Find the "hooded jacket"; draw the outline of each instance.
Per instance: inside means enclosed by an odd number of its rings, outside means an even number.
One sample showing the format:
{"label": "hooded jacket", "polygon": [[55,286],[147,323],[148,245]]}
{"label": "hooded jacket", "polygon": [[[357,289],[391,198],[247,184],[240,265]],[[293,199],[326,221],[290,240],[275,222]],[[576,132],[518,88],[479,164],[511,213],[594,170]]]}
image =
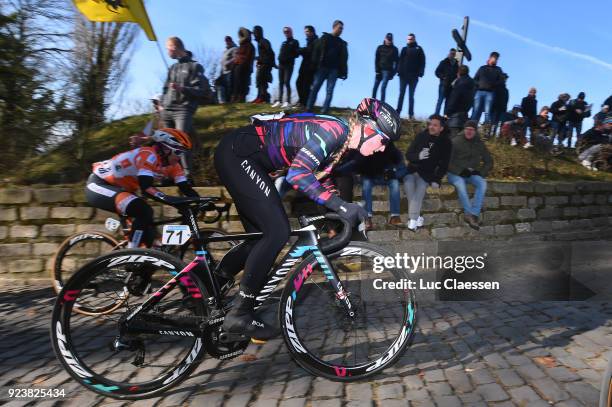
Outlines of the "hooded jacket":
{"label": "hooded jacket", "polygon": [[445,106],[445,114],[450,117],[451,115],[459,113],[467,113],[471,108],[473,103],[475,88],[475,84],[473,80],[468,74],[460,77],[454,82]]}
{"label": "hooded jacket", "polygon": [[270,41],[263,37],[263,28],[260,26],[255,26],[253,30],[253,34],[258,44],[258,56],[256,57],[257,65],[264,67],[272,67],[276,66],[275,61],[275,56]]}
{"label": "hooded jacket", "polygon": [[[407,174],[417,172],[422,179],[429,183],[436,182],[440,184],[448,169],[452,146],[450,139],[445,131],[438,136],[431,136],[426,128],[425,130],[418,134],[415,139],[410,145],[406,153],[406,157],[409,162]],[[419,160],[419,154],[423,148],[429,148],[429,157],[424,160]]]}
{"label": "hooded jacket", "polygon": [[239,40],[240,44],[234,58],[234,63],[237,65],[247,65],[249,68],[249,72],[252,72],[255,50],[252,44],[251,39],[251,34],[249,30],[243,27],[239,31]]}
{"label": "hooded jacket", "polygon": [[399,58],[398,48],[392,44],[391,45],[387,45],[383,44],[378,46],[376,51],[375,58],[375,70],[377,74],[383,71],[391,71],[395,73],[397,69],[397,65]]}
{"label": "hooded jacket", "polygon": [[397,69],[399,76],[403,78],[416,76],[421,77],[424,75],[425,63],[425,57],[424,50],[420,47],[416,41],[402,48]]}
{"label": "hooded jacket", "polygon": [[314,47],[316,40],[318,40],[318,37],[315,33],[312,38],[306,38],[306,47],[300,48],[298,53],[302,58],[302,62],[300,66],[300,72],[313,71],[316,69],[316,65],[314,65],[312,56]]}
{"label": "hooded jacket", "polygon": [[451,157],[449,162],[448,171],[459,176],[465,169],[471,169],[480,172],[482,177],[486,177],[493,167],[493,160],[489,151],[485,144],[477,134],[470,140],[466,139],[462,130],[452,141],[452,148]]}
{"label": "hooded jacket", "polygon": [[457,77],[458,68],[458,64],[455,59],[451,60],[447,57],[440,61],[438,66],[435,71],[435,75],[440,79],[440,84],[444,85],[445,87],[450,88],[451,84]]}
{"label": "hooded jacket", "polygon": [[502,69],[495,65],[484,65],[479,68],[474,77],[474,82],[475,80],[477,86],[477,90],[494,91],[503,81],[503,74]]}
{"label": "hooded jacket", "polygon": [[522,99],[521,106],[521,110],[524,116],[530,119],[530,120],[534,119],[537,115],[537,99],[533,96],[528,95]]}
{"label": "hooded jacket", "polygon": [[[204,70],[202,66],[192,59],[192,53],[187,50],[187,55],[181,58],[169,68],[166,80],[163,87],[161,103],[165,110],[172,111],[195,111],[199,104],[199,100],[207,95],[205,87],[208,82],[204,75]],[[175,83],[183,88],[181,91],[170,88],[170,83]]]}

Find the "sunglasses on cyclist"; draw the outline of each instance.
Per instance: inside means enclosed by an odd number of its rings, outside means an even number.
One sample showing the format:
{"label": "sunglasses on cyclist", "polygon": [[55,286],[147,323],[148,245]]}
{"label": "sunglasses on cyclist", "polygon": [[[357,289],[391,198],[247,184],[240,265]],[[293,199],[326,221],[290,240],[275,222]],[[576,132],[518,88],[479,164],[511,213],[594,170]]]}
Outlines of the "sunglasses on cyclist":
{"label": "sunglasses on cyclist", "polygon": [[186,151],[182,150],[170,147],[171,146],[164,145],[164,148],[171,153],[177,156],[180,156],[184,154],[185,152]]}
{"label": "sunglasses on cyclist", "polygon": [[381,135],[381,144],[385,146],[390,142],[390,138],[378,127],[375,121],[364,116],[361,120],[363,124],[368,126],[369,128],[373,130],[373,133],[366,135],[364,130],[362,127],[362,137],[364,142],[373,137],[377,135]]}

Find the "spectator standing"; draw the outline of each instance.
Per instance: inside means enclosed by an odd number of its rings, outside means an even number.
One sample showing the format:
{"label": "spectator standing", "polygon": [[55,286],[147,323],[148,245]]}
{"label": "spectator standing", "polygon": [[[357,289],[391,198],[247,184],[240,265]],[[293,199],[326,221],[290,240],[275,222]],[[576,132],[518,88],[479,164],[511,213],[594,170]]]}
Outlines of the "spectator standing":
{"label": "spectator standing", "polygon": [[[193,116],[201,100],[210,92],[210,86],[205,76],[203,66],[192,59],[192,53],[186,50],[184,44],[179,37],[170,37],[166,42],[166,48],[170,58],[177,60],[168,70],[167,77],[163,87],[161,102],[161,117],[164,127],[181,130],[189,134],[196,143],[197,140],[193,133]],[[191,151],[187,151],[186,154],[181,155],[181,164],[189,178],[192,171],[193,161]]]}
{"label": "spectator standing", "polygon": [[223,53],[221,61],[221,76],[216,80],[218,100],[220,104],[226,103],[230,101],[233,87],[232,74],[234,63],[235,54],[238,49],[231,36],[226,36],[225,39],[226,48]]}
{"label": "spectator standing", "polygon": [[423,200],[425,196],[427,186],[429,185],[436,189],[440,188],[441,180],[447,172],[452,146],[445,127],[444,118],[438,115],[431,115],[429,120],[427,128],[418,134],[407,150],[406,157],[409,163],[407,167],[407,174],[404,178],[404,186],[408,201],[409,211],[408,230],[415,231],[424,224],[424,219],[420,214]]}
{"label": "spectator standing", "polygon": [[490,54],[486,65],[481,66],[473,78],[476,83],[476,92],[474,98],[474,107],[471,119],[479,123],[483,110],[485,114],[485,123],[490,124],[492,119],[491,115],[494,98],[494,92],[503,81],[502,70],[497,65],[499,57],[499,53],[494,51]]}
{"label": "spectator standing", "polygon": [[[493,160],[485,144],[477,134],[477,122],[471,120],[466,122],[463,132],[452,140],[452,151],[448,169],[448,182],[454,186],[464,210],[464,220],[472,229],[479,230],[479,219],[487,187],[486,177],[493,167]],[[473,185],[475,189],[473,199],[470,200],[467,189],[467,184]]]}
{"label": "spectator standing", "polygon": [[473,80],[469,75],[469,66],[463,65],[458,68],[458,78],[453,82],[451,90],[445,105],[445,114],[448,118],[448,124],[450,131],[451,137],[453,137],[462,130],[468,117],[468,112],[471,108],[474,100],[475,84]]}
{"label": "spectator standing", "polygon": [[602,123],[603,121],[607,116],[610,110],[610,106],[605,104],[601,107],[601,111],[594,115],[594,125],[597,125],[598,123]]}
{"label": "spectator standing", "polygon": [[318,38],[314,26],[308,25],[303,29],[306,37],[306,47],[300,48],[299,53],[302,59],[296,84],[297,91],[299,99],[299,104],[303,107],[305,107],[307,103],[316,68],[315,64],[313,62],[312,57],[313,49],[315,42]]}
{"label": "spectator standing", "polygon": [[385,102],[387,84],[394,76],[397,70],[397,66],[399,58],[397,47],[393,44],[393,33],[387,33],[383,42],[383,44],[378,46],[375,55],[375,73],[376,73],[374,85],[372,93],[372,98],[376,98],[376,96],[379,85],[381,85],[381,95],[380,100]]}
{"label": "spectator standing", "polygon": [[536,95],[537,91],[535,87],[531,87],[528,92],[528,95],[524,97],[521,102],[521,109],[525,122],[525,127],[529,132],[529,138],[527,142],[524,147],[528,148],[532,147],[535,143],[533,132],[534,127],[537,116],[537,102]]}
{"label": "spectator standing", "polygon": [[256,84],[258,91],[257,98],[251,102],[256,103],[270,103],[270,95],[268,92],[268,83],[272,82],[272,68],[276,67],[275,60],[275,55],[270,42],[264,36],[263,28],[257,24],[253,29],[253,33],[255,40],[258,44],[258,54],[256,58]]}
{"label": "spectator standing", "polygon": [[423,77],[424,73],[426,59],[424,51],[421,46],[419,46],[413,33],[410,33],[407,38],[407,45],[403,47],[400,56],[397,70],[400,78],[400,92],[398,102],[397,112],[401,113],[406,87],[408,85],[409,97],[408,104],[409,118],[414,120],[414,95],[419,78]]}
{"label": "spectator standing", "polygon": [[571,148],[574,128],[576,131],[576,140],[578,141],[581,137],[582,123],[583,119],[590,116],[590,107],[585,100],[585,92],[580,92],[576,99],[570,101],[568,105],[568,125],[567,134],[568,142],[567,146]]}
{"label": "spectator standing", "polygon": [[494,92],[494,100],[492,108],[491,117],[491,128],[486,129],[486,136],[496,136],[498,127],[502,119],[503,114],[508,110],[509,94],[506,84],[508,78],[508,74],[502,73],[502,82],[497,85]]}
{"label": "spectator standing", "polygon": [[559,145],[562,146],[562,143],[566,136],[567,129],[568,109],[567,104],[570,98],[570,95],[566,93],[563,93],[558,96],[558,100],[552,103],[550,107],[552,115],[552,121],[551,125],[555,132]]}
{"label": "spectator standing", "polygon": [[[294,67],[295,60],[299,54],[299,42],[293,38],[293,33],[292,28],[287,26],[283,28],[283,33],[287,39],[282,44],[279,52],[278,61],[279,89],[279,96],[277,102],[271,106],[275,107],[281,106],[285,108],[289,107],[291,103],[291,87],[290,82]],[[282,101],[284,88],[286,88],[287,101],[284,104]]]}
{"label": "spectator standing", "polygon": [[435,110],[436,115],[440,114],[442,104],[445,99],[447,101],[452,88],[453,81],[457,78],[458,68],[458,63],[456,59],[456,48],[451,48],[447,57],[441,61],[435,71],[435,74],[440,80],[438,92],[438,98]]}
{"label": "spectator standing", "polygon": [[253,44],[252,45],[251,33],[248,29],[241,27],[238,32],[239,42],[239,47],[234,56],[234,66],[232,71],[233,85],[233,90],[232,102],[245,102],[247,94],[249,93],[250,79],[253,69],[253,63],[255,56],[255,50]]}
{"label": "spectator standing", "polygon": [[337,79],[346,79],[348,74],[348,54],[347,43],[339,37],[343,31],[344,23],[339,20],[335,20],[333,24],[333,29],[331,34],[325,33],[315,42],[312,55],[313,63],[316,67],[316,71],[306,107],[306,111],[312,111],[314,105],[319,91],[325,80],[327,86],[325,99],[321,113],[324,114],[328,113],[333,95],[335,84]]}
{"label": "spectator standing", "polygon": [[365,226],[370,230],[372,227],[373,204],[372,191],[374,185],[388,185],[389,193],[390,216],[387,224],[394,226],[398,226],[402,224],[400,217],[400,182],[406,173],[406,167],[401,153],[392,142],[385,147],[384,151],[375,153],[372,156],[361,158],[359,162],[358,172],[360,173],[362,182],[362,193],[365,204],[365,208],[368,214],[368,219]]}

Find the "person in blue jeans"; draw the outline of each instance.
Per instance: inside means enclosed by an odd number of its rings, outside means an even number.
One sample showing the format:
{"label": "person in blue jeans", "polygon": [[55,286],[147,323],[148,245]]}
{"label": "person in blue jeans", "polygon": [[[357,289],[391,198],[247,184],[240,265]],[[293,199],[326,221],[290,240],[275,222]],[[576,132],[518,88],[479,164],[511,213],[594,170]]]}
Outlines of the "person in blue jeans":
{"label": "person in blue jeans", "polygon": [[424,50],[417,42],[414,34],[410,33],[407,38],[407,45],[403,47],[400,55],[397,70],[400,81],[400,92],[396,112],[401,113],[406,89],[407,85],[409,94],[408,107],[409,118],[414,120],[414,95],[419,78],[423,78],[426,60]]}
{"label": "person in blue jeans", "polygon": [[324,81],[327,81],[326,96],[321,113],[327,114],[329,110],[335,85],[337,79],[346,79],[348,71],[347,64],[348,56],[347,43],[339,37],[343,31],[343,22],[337,19],[333,24],[333,28],[332,33],[324,33],[315,43],[313,47],[312,60],[313,64],[316,68],[314,79],[308,99],[306,107],[306,111],[311,111],[315,103],[319,91]]}
{"label": "person in blue jeans", "polygon": [[379,85],[381,85],[381,95],[380,100],[385,102],[387,84],[394,76],[397,69],[397,65],[399,58],[398,49],[393,44],[393,33],[387,33],[384,40],[383,44],[377,47],[375,58],[375,70],[376,74],[372,94],[372,98],[376,98],[376,95]]}
{"label": "person in blue jeans", "polygon": [[[447,176],[449,183],[455,187],[460,202],[464,210],[464,220],[472,229],[479,230],[479,219],[487,187],[486,176],[493,167],[493,160],[485,144],[477,134],[477,122],[470,120],[465,123],[464,130],[452,139],[452,149]],[[470,200],[467,190],[467,183],[475,187],[474,197]]]}
{"label": "person in blue jeans", "polygon": [[357,166],[357,171],[361,175],[362,185],[362,196],[365,203],[365,208],[368,215],[366,222],[366,227],[368,230],[372,228],[373,204],[372,190],[375,185],[379,185],[388,186],[389,192],[389,217],[388,224],[394,226],[399,226],[403,224],[400,218],[400,182],[406,174],[406,168],[401,151],[400,152],[391,141],[387,146],[384,151],[375,153],[368,157],[363,157],[359,159]]}
{"label": "person in blue jeans", "polygon": [[458,64],[456,58],[456,48],[451,48],[447,57],[441,61],[435,71],[435,75],[439,78],[438,97],[434,114],[440,114],[443,102],[448,99],[449,96],[452,89],[452,83],[457,79],[458,69]]}
{"label": "person in blue jeans", "polygon": [[471,119],[479,123],[481,115],[484,110],[485,116],[485,123],[490,124],[492,117],[492,108],[495,96],[495,90],[502,84],[504,79],[502,70],[497,65],[499,53],[493,51],[489,57],[486,65],[481,66],[475,75],[474,80],[476,84],[476,92],[474,98],[474,106]]}

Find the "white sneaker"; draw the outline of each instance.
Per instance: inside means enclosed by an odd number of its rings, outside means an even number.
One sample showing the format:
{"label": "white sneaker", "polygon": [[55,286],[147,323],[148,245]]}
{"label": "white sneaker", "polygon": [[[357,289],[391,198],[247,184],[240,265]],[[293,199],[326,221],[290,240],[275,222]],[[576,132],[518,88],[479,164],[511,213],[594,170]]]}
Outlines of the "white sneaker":
{"label": "white sneaker", "polygon": [[408,229],[412,231],[416,231],[417,227],[417,220],[411,219],[410,219],[407,225]]}
{"label": "white sneaker", "polygon": [[528,142],[522,147],[526,149],[533,147],[533,145],[529,142]]}
{"label": "white sneaker", "polygon": [[284,108],[289,108],[290,106],[291,105],[287,102],[283,102],[285,103],[282,103],[281,107]]}
{"label": "white sneaker", "polygon": [[588,160],[583,160],[581,163],[585,168],[590,169],[592,168],[592,162]]}
{"label": "white sneaker", "polygon": [[270,106],[275,108],[277,107],[280,107],[281,106],[281,102],[279,101],[277,101],[275,102]]}
{"label": "white sneaker", "polygon": [[512,146],[516,146],[517,144],[516,139],[513,138],[511,141],[510,145]]}
{"label": "white sneaker", "polygon": [[423,227],[424,223],[424,218],[421,216],[419,216],[416,221],[416,226],[420,228],[421,227]]}

